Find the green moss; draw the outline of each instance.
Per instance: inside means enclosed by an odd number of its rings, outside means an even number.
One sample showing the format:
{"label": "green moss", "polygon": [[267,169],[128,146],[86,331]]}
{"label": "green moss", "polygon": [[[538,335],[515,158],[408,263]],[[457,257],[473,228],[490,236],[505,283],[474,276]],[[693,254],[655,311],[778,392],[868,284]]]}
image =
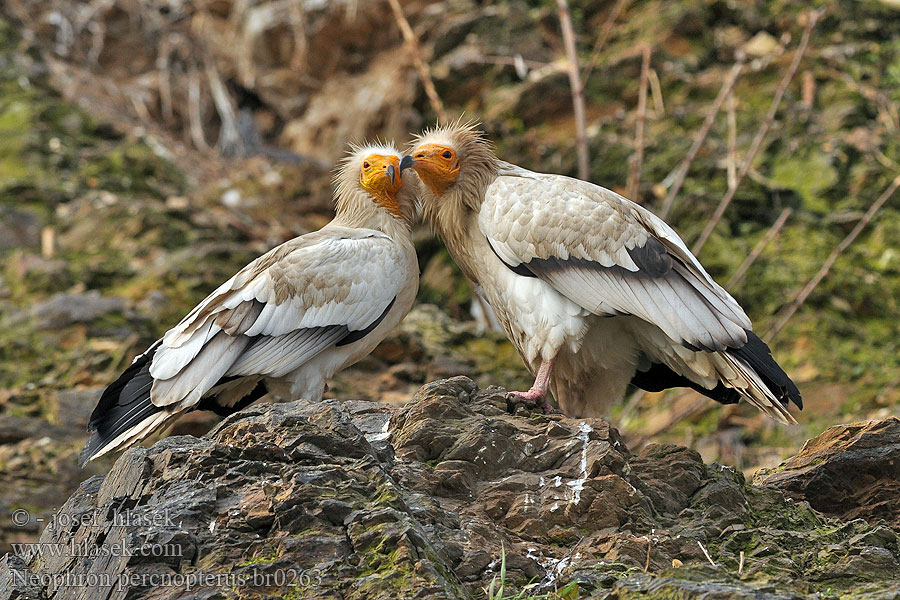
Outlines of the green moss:
{"label": "green moss", "polygon": [[837,170],[830,164],[828,157],[821,153],[813,153],[807,156],[789,156],[776,158],[772,176],[773,183],[798,192],[803,199],[806,208],[811,211],[825,213],[829,208],[828,204],[823,201],[821,194],[836,182],[838,178]]}
{"label": "green moss", "polygon": [[509,341],[500,332],[485,332],[482,336],[467,341],[458,348],[460,352],[476,361],[479,371],[490,377],[507,379],[511,371],[518,371],[521,378],[528,379],[526,370],[518,353]]}
{"label": "green moss", "polygon": [[272,548],[261,548],[254,552],[254,556],[241,562],[236,563],[235,567],[243,567],[257,565],[266,565],[274,563],[281,559],[283,552],[283,548],[280,546]]}

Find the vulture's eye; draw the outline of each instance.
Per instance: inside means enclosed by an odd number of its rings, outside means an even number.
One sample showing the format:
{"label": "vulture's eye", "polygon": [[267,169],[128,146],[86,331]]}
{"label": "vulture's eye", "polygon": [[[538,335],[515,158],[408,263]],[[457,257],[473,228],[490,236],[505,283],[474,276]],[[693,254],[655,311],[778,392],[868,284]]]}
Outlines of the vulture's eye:
{"label": "vulture's eye", "polygon": [[453,155],[451,151],[447,150],[443,152],[442,155],[445,159],[449,159],[452,158]]}
{"label": "vulture's eye", "polygon": [[368,169],[370,166],[369,162],[364,162],[363,164],[363,168]]}

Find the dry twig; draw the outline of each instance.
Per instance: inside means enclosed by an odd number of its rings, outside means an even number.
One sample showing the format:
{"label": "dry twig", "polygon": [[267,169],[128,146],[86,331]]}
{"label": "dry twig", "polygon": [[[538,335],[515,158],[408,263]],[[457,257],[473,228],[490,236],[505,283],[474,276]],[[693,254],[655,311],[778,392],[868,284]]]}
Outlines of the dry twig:
{"label": "dry twig", "polygon": [[232,100],[214,64],[210,62],[206,66],[205,71],[215,106],[219,115],[221,124],[217,146],[223,156],[233,156],[239,154],[242,149],[242,141],[237,126],[236,106]]}
{"label": "dry twig", "polygon": [[739,563],[738,574],[741,575],[743,570],[745,558],[745,554],[743,550],[741,550],[739,556]]}
{"label": "dry twig", "polygon": [[843,71],[838,68],[830,67],[826,70],[831,77],[842,80],[849,88],[862,96],[869,101],[876,105],[876,109],[879,114],[879,120],[884,123],[889,131],[897,131],[900,127],[900,110],[895,102],[893,102],[889,96],[882,91],[870,85],[855,80],[852,75]]}
{"label": "dry twig", "polygon": [[666,218],[671,210],[674,201],[684,182],[687,173],[700,148],[704,142],[726,97],[731,90],[742,68],[743,64],[739,63],[733,66],[714,101],[686,156],[678,168],[675,182],[669,190],[663,202],[659,214],[660,218]]}
{"label": "dry twig", "polygon": [[545,67],[550,63],[547,63],[525,59],[521,55],[511,56],[498,56],[486,55],[475,58],[479,64],[488,64],[518,67],[523,66],[531,71]]}
{"label": "dry twig", "polygon": [[702,543],[698,540],[697,542],[704,555],[712,566],[715,568],[716,564],[712,559],[710,555]]}
{"label": "dry twig", "polygon": [[611,34],[616,21],[621,13],[631,0],[618,0],[611,10],[609,16],[601,29],[601,32],[593,48],[584,73],[581,79],[585,82],[588,80],[594,68],[599,62],[599,55],[607,42]]}
{"label": "dry twig", "polygon": [[756,155],[760,149],[763,141],[774,120],[783,95],[795,74],[808,45],[812,30],[822,13],[822,9],[811,11],[800,42],[789,67],[776,91],[768,113],[756,134],[738,173],[735,185],[728,190],[692,248],[692,252],[697,255],[705,244],[715,227],[720,221],[735,195],[737,189],[749,170]]}
{"label": "dry twig", "polygon": [[188,91],[188,103],[189,129],[192,141],[195,147],[204,152],[208,152],[210,148],[206,141],[202,123],[201,96],[200,80],[197,71],[196,66],[192,64],[189,72]]}
{"label": "dry twig", "polygon": [[647,392],[642,389],[636,389],[632,394],[618,418],[618,422],[621,424],[625,424],[630,416],[642,399],[646,396]]}
{"label": "dry twig", "polygon": [[42,257],[48,260],[54,258],[56,251],[56,236],[54,226],[47,225],[42,228],[41,235],[41,251]]}
{"label": "dry twig", "polygon": [[727,142],[727,181],[729,189],[737,186],[737,160],[736,141],[737,135],[736,112],[736,106],[733,90],[728,93],[726,110],[727,114],[728,133]]}
{"label": "dry twig", "polygon": [[399,0],[388,0],[404,39],[407,45],[415,66],[422,80],[423,86],[432,108],[440,121],[444,123],[448,122],[448,117],[442,102],[437,92],[428,66],[422,59],[417,38],[403,12]]}
{"label": "dry twig", "polygon": [[156,68],[159,74],[158,85],[161,115],[164,123],[169,126],[174,122],[173,99],[171,81],[171,66],[170,57],[173,50],[172,35],[167,35],[162,38],[158,49],[156,63]]}
{"label": "dry twig", "polygon": [[97,63],[105,45],[106,31],[104,24],[100,21],[92,21],[88,24],[87,28],[91,35],[91,47],[88,53],[87,59],[90,64],[97,64]]}
{"label": "dry twig", "polygon": [[693,400],[664,424],[651,431],[646,437],[653,438],[667,431],[682,421],[702,411],[712,408],[715,404],[711,403],[709,399],[691,390],[684,391],[672,401],[673,405],[683,398],[691,396],[695,396]]}
{"label": "dry twig", "polygon": [[289,63],[290,67],[295,71],[303,71],[307,63],[308,53],[308,40],[306,32],[306,20],[305,11],[301,0],[292,0],[289,4],[288,9],[290,17],[289,22],[291,26],[294,45],[293,51]]}
{"label": "dry twig", "polygon": [[828,273],[840,255],[849,247],[884,204],[900,186],[900,176],[897,176],[869,208],[854,228],[833,250],[817,273],[803,286],[792,303],[781,311],[780,315],[766,333],[763,339],[768,342],[776,336]]}
{"label": "dry twig", "polygon": [[576,131],[576,145],[578,164],[578,177],[585,181],[589,180],[589,161],[584,98],[576,49],[574,32],[567,0],[557,0],[560,23],[568,62],[568,72],[572,96]]}
{"label": "dry twig", "polygon": [[816,84],[814,75],[811,71],[807,70],[803,74],[801,91],[802,89],[801,100],[805,108],[810,109],[812,108],[815,100],[816,90]]}
{"label": "dry twig", "polygon": [[644,131],[646,120],[647,97],[650,67],[651,49],[649,45],[644,45],[642,53],[642,62],[637,113],[635,129],[635,150],[631,162],[631,166],[626,187],[626,197],[635,202],[638,201],[639,186],[644,152]]}
{"label": "dry twig", "polygon": [[[684,408],[680,410],[670,418],[667,422],[648,432],[643,434],[637,434],[636,438],[628,442],[628,446],[630,450],[635,451],[641,448],[652,439],[667,431],[682,421],[693,416],[704,412],[711,409],[715,404],[709,401],[709,399],[696,393],[692,390],[686,390],[680,394],[671,401],[673,405],[690,396],[695,395],[696,397]],[[671,396],[676,390],[670,389],[663,392],[667,396]],[[643,390],[639,390],[643,394],[647,394]],[[620,421],[625,420],[620,417]]]}
{"label": "dry twig", "polygon": [[780,232],[792,212],[792,208],[785,208],[770,228],[749,254],[731,277],[725,284],[725,289],[732,289],[741,281],[751,265],[756,261],[766,247]]}
{"label": "dry twig", "polygon": [[649,80],[651,93],[654,103],[655,118],[659,118],[665,115],[665,109],[660,81],[657,73],[655,69],[650,69],[649,74]]}

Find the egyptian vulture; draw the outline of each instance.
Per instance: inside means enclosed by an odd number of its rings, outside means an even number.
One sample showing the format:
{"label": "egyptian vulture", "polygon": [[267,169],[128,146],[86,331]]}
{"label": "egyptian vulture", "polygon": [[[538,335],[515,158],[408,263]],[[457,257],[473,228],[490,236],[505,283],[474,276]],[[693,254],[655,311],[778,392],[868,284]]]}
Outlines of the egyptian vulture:
{"label": "egyptian vulture", "polygon": [[236,412],[269,392],[283,399],[321,400],[329,376],[367,355],[410,310],[418,287],[418,264],[410,235],[416,209],[413,185],[404,185],[399,173],[400,152],[390,146],[372,145],[354,149],[335,172],[336,217],[322,229],[293,239],[257,258],[219,287],[131,364],[103,393],[88,425],[92,434],[80,456],[81,464],[138,440],[189,410],[211,410],[223,416]]}
{"label": "egyptian vulture", "polygon": [[605,188],[565,176],[533,172],[498,159],[476,124],[456,124],[427,131],[417,138],[410,153],[401,160],[400,171],[410,168],[417,173],[423,213],[464,273],[485,296],[536,380],[528,392],[511,392],[525,402],[551,409],[546,397],[548,386],[563,412],[575,417],[605,416],[611,403],[622,398],[629,383],[651,392],[685,385],[721,403],[735,403],[742,397],[779,422],[795,423],[787,408],[788,400],[803,408],[798,389],[771,356],[768,346],[751,331],[751,322],[736,301],[710,277],[673,229],[651,212]]}

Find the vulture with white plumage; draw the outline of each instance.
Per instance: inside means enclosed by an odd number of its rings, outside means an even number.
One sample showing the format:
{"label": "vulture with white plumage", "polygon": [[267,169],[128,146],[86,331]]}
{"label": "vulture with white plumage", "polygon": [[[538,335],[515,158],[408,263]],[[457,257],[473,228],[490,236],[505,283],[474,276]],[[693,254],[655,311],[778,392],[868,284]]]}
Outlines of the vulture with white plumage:
{"label": "vulture with white plumage", "polygon": [[549,387],[561,410],[572,417],[605,416],[611,403],[622,398],[629,384],[651,391],[686,386],[722,403],[734,403],[743,398],[783,424],[796,422],[787,409],[789,400],[802,408],[799,390],[771,356],[768,346],[753,333],[751,322],[736,301],[709,276],[672,228],[649,211],[605,188],[569,177],[533,172],[498,159],[476,124],[458,123],[424,132],[401,162],[401,171],[411,168],[420,178],[419,193],[425,219],[430,222],[465,275],[480,289],[504,326],[506,333],[536,378],[531,390],[511,393],[551,411],[546,396]]}
{"label": "vulture with white plumage", "polygon": [[390,146],[372,145],[354,149],[339,167],[335,177],[336,217],[322,229],[290,240],[251,262],[206,298],[144,353],[103,393],[88,425],[93,434],[82,451],[80,464],[145,437],[188,410],[202,409],[224,415],[236,412],[269,392],[284,399],[320,400],[331,375],[367,355],[395,327],[411,308],[418,286],[418,264],[410,235],[416,209],[413,185],[404,185],[399,172],[400,153]]}

